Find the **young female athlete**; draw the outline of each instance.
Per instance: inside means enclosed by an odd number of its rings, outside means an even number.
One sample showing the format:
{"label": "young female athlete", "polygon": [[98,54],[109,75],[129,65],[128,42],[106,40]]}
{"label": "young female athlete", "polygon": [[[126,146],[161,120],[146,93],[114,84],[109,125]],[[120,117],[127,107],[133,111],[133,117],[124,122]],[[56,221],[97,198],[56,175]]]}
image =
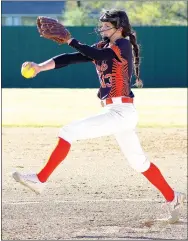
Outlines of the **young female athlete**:
{"label": "young female athlete", "polygon": [[[103,107],[101,113],[88,118],[75,121],[65,126],[60,130],[57,145],[51,154],[45,166],[38,173],[26,174],[17,172],[13,173],[13,178],[18,182],[26,186],[37,193],[40,193],[44,185],[54,170],[66,157],[70,150],[72,142],[78,140],[110,135],[114,135],[125,157],[131,166],[138,172],[145,176],[161,193],[164,197],[169,207],[171,215],[169,222],[176,222],[178,219],[178,209],[185,199],[185,195],[173,190],[166,181],[158,168],[151,162],[147,159],[142,149],[135,130],[137,123],[137,113],[133,104],[134,95],[131,89],[131,80],[133,67],[137,78],[136,83],[137,86],[142,85],[139,75],[139,68],[140,62],[139,51],[139,47],[137,43],[135,32],[133,32],[126,13],[118,10],[111,10],[104,12],[100,18],[101,26],[99,30],[103,40],[92,46],[82,44],[75,39],[70,37],[67,42],[71,47],[77,50],[77,52],[68,54],[63,54],[54,57],[40,64],[29,62],[36,72],[35,76],[41,72],[53,69],[61,68],[71,64],[86,62],[94,62],[99,77],[100,85],[98,96]],[[26,61],[23,65],[29,64]]]}

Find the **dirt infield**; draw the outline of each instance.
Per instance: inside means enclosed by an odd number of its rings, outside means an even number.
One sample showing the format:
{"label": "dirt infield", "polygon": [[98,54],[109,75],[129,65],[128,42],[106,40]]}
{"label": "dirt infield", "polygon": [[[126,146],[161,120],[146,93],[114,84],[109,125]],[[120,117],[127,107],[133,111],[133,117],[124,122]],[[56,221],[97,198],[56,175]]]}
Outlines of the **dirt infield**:
{"label": "dirt infield", "polygon": [[[56,143],[56,138],[59,128],[3,128],[2,132],[3,150],[3,167],[2,177],[3,181],[2,202],[2,240],[9,240],[79,240],[98,240],[161,239],[187,239],[187,231],[186,204],[181,213],[181,219],[177,224],[171,225],[166,223],[165,218],[169,215],[161,208],[163,198],[146,180],[143,176],[130,168],[119,149],[113,136],[84,141],[80,141],[73,144],[71,152],[67,158],[52,175],[44,192],[40,195],[36,195],[15,182],[9,175],[14,170],[29,170],[38,171],[43,165]],[[187,192],[187,132],[185,128],[140,128],[138,132],[142,145],[148,156],[162,171],[170,184],[179,191]]]}

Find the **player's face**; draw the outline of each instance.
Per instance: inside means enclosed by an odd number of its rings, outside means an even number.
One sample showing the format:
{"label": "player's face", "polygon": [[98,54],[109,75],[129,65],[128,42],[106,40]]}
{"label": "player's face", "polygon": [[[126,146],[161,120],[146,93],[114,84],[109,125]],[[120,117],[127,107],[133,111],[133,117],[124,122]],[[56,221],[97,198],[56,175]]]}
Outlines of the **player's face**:
{"label": "player's face", "polygon": [[116,30],[113,24],[109,22],[101,22],[100,29],[100,31],[103,31],[100,33],[102,37],[110,37]]}

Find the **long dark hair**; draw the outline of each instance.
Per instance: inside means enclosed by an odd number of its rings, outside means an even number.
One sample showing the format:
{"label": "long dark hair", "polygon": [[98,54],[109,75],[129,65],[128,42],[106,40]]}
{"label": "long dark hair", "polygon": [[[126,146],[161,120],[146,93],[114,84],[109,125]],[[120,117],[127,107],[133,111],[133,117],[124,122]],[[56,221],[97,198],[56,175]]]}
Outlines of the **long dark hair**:
{"label": "long dark hair", "polygon": [[131,32],[129,35],[130,41],[133,47],[134,61],[133,59],[134,63],[134,69],[135,75],[137,79],[136,80],[135,86],[139,87],[143,87],[143,83],[141,79],[140,78],[140,62],[141,64],[140,57],[140,47],[137,43],[136,32]]}
{"label": "long dark hair", "polygon": [[136,33],[132,28],[130,24],[129,19],[125,11],[119,10],[108,10],[107,12],[106,10],[100,18],[100,22],[101,21],[111,22],[117,29],[121,27],[123,29],[122,32],[122,36],[125,37],[129,37],[130,39],[130,43],[132,44],[133,48],[133,57],[134,69],[134,73],[136,77],[136,82],[134,85],[134,86],[139,87],[143,87],[143,84],[141,79],[140,78],[140,62],[141,64],[140,57],[140,47],[137,43],[137,40]]}

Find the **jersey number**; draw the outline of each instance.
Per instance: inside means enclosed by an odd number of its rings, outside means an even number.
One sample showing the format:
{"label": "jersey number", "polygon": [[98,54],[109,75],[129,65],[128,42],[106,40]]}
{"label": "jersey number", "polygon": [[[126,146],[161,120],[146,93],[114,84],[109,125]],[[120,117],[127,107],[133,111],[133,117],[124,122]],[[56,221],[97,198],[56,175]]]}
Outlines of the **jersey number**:
{"label": "jersey number", "polygon": [[112,78],[111,74],[107,74],[105,75],[101,75],[101,80],[100,84],[101,82],[101,87],[104,88],[113,86],[112,85]]}

